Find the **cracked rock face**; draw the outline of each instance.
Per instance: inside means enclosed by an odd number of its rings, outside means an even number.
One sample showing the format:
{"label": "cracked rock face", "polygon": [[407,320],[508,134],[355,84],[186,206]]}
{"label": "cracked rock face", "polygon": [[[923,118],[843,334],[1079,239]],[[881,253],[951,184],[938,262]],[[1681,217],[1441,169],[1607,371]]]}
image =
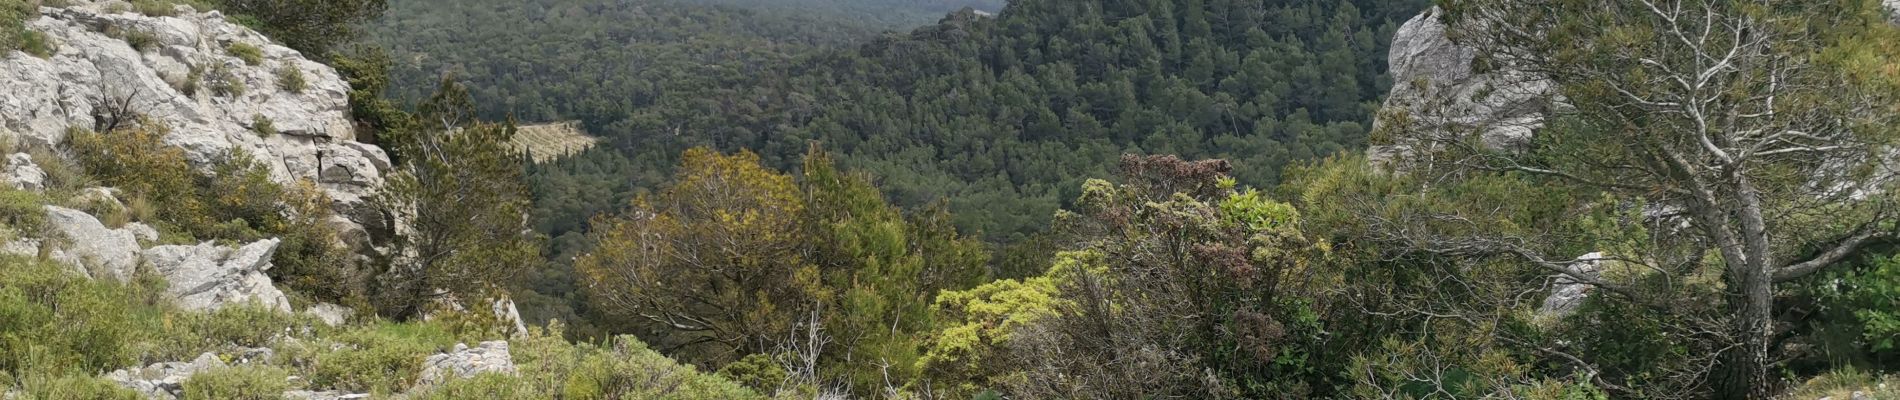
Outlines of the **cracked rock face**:
{"label": "cracked rock face", "polygon": [[177,399],[182,397],[182,383],[196,373],[227,367],[225,363],[213,353],[203,353],[191,362],[169,362],[153,364],[148,366],[117,370],[105,375],[103,378],[140,393],[147,399]]}
{"label": "cracked rock face", "polygon": [[43,191],[47,174],[37,165],[28,153],[15,153],[7,157],[4,167],[4,171],[0,171],[0,177],[9,185],[17,190],[23,190],[36,192]]}
{"label": "cracked rock face", "polygon": [[427,387],[441,384],[453,379],[467,378],[484,373],[514,374],[516,370],[509,351],[509,347],[507,341],[490,341],[481,343],[473,348],[458,343],[451,352],[430,356],[425,360],[422,372],[417,382],[417,387]]}
{"label": "cracked rock face", "polygon": [[[1551,277],[1553,283],[1551,292],[1545,299],[1538,311],[1541,314],[1559,317],[1567,316],[1575,312],[1595,288],[1591,285],[1580,281],[1568,275],[1558,274]],[[1595,277],[1601,275],[1605,254],[1598,252],[1581,256],[1569,266],[1573,270],[1589,277]]]}
{"label": "cracked rock face", "polygon": [[[270,169],[273,180],[290,185],[300,180],[314,181],[343,209],[355,209],[382,184],[389,162],[386,154],[374,146],[356,142],[347,99],[348,85],[335,71],[226,18],[219,11],[199,12],[180,5],[174,17],[153,17],[131,12],[107,13],[109,1],[74,0],[70,7],[42,7],[38,18],[27,21],[27,28],[48,34],[58,51],[46,59],[13,50],[0,56],[0,137],[31,145],[56,145],[65,140],[69,128],[98,129],[103,116],[118,102],[170,128],[166,143],[185,149],[194,165],[204,166],[233,151],[244,152]],[[280,88],[279,72],[297,70],[307,83],[301,91]],[[228,50],[238,46],[259,49],[255,66]],[[259,120],[269,120],[277,134],[261,135],[251,128]],[[125,38],[135,34],[151,36],[150,44],[135,49]],[[219,86],[244,88],[240,90],[214,90]]]}
{"label": "cracked rock face", "polygon": [[97,279],[112,279],[125,282],[130,280],[140,261],[140,251],[137,229],[113,229],[106,226],[95,217],[82,211],[54,206],[46,206],[46,223],[54,235],[53,243],[29,241],[17,242],[8,246],[10,251],[27,255],[38,255],[40,246],[52,246],[51,259],[73,266],[83,275]]}
{"label": "cracked rock face", "polygon": [[283,312],[292,311],[285,295],[275,287],[265,271],[271,268],[271,258],[280,242],[276,239],[269,239],[234,248],[208,243],[192,246],[158,246],[144,251],[144,257],[154,270],[168,281],[167,292],[182,308],[193,310],[214,310],[228,305],[252,302]]}
{"label": "cracked rock face", "polygon": [[1477,135],[1486,146],[1498,149],[1510,149],[1525,146],[1534,130],[1542,127],[1546,108],[1561,102],[1554,83],[1540,76],[1508,69],[1483,73],[1474,72],[1473,65],[1478,49],[1455,43],[1447,35],[1442,10],[1435,7],[1408,21],[1395,33],[1389,55],[1389,71],[1394,83],[1373,130],[1393,137],[1390,143],[1373,146],[1369,153],[1374,161],[1382,164],[1404,158],[1413,148],[1404,136],[1421,135]]}

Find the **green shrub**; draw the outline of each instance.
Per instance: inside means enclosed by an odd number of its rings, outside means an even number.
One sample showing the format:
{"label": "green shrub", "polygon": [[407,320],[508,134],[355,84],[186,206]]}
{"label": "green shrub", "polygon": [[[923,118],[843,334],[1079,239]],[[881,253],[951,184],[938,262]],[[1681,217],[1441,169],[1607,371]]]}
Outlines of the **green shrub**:
{"label": "green shrub", "polygon": [[248,65],[255,66],[261,64],[263,60],[263,54],[261,49],[257,46],[242,42],[233,42],[226,47],[227,52],[243,61]]}
{"label": "green shrub", "polygon": [[143,396],[136,392],[104,379],[86,375],[65,375],[67,376],[47,377],[34,376],[23,380],[23,392],[19,399],[42,399],[46,400],[59,399],[108,400],[144,400]]}
{"label": "green shrub", "polygon": [[448,332],[432,324],[405,324],[381,323],[354,328],[331,337],[341,348],[334,350],[323,349],[306,360],[292,360],[292,362],[313,366],[307,375],[314,386],[361,392],[386,392],[399,391],[410,386],[419,376],[422,362],[428,356],[453,346],[455,341]]}
{"label": "green shrub", "polygon": [[45,58],[51,57],[59,49],[50,36],[42,32],[31,30],[23,30],[21,36],[21,43],[20,48],[27,53],[38,57]]}
{"label": "green shrub", "polygon": [[208,86],[216,96],[233,97],[241,96],[246,93],[247,87],[241,78],[227,64],[217,64],[209,69],[205,77],[209,82]]}
{"label": "green shrub", "polygon": [[17,190],[6,189],[0,191],[0,223],[11,229],[14,233],[27,234],[39,234],[44,226],[45,211],[44,206],[46,202],[43,196],[36,193]]}
{"label": "green shrub", "polygon": [[294,93],[300,93],[307,88],[307,82],[301,70],[293,65],[285,65],[276,70],[277,83],[280,89]]}
{"label": "green shrub", "polygon": [[253,118],[251,129],[261,137],[269,137],[277,134],[272,120],[261,114],[256,114]]}
{"label": "green shrub", "polygon": [[753,354],[720,368],[717,372],[717,376],[736,382],[763,393],[771,393],[785,383],[788,375],[782,365],[772,355],[760,354]]}
{"label": "green shrub", "polygon": [[766,398],[742,385],[683,364],[646,348],[646,344],[630,336],[617,337],[607,349],[584,344],[576,345],[563,339],[561,322],[552,322],[543,330],[534,330],[510,340],[519,372],[528,385],[557,392],[543,392],[543,398],[567,398],[571,400],[599,400],[603,398],[679,398],[685,400],[696,398]]}
{"label": "green shrub", "polygon": [[0,56],[9,51],[23,48],[23,37],[28,31],[24,26],[24,20],[36,15],[38,10],[26,2],[13,0],[0,1]]}
{"label": "green shrub", "polygon": [[117,26],[111,26],[104,32],[108,36],[118,38],[124,41],[131,47],[140,52],[144,52],[154,49],[160,45],[160,40],[156,34],[148,31]]}
{"label": "green shrub", "polygon": [[161,332],[154,338],[145,352],[153,354],[153,358],[164,360],[188,360],[207,350],[224,349],[235,347],[269,347],[275,344],[280,337],[315,323],[300,316],[284,313],[259,305],[234,305],[203,313],[181,313],[167,316]]}
{"label": "green shrub", "polygon": [[240,367],[236,368],[225,368],[196,373],[182,383],[183,400],[280,400],[288,386],[287,380],[288,374],[284,369],[273,367]]}
{"label": "green shrub", "polygon": [[1900,377],[1873,374],[1850,367],[1825,373],[1809,379],[1793,389],[1786,399],[1811,399],[1828,398],[1839,399],[1862,398],[1852,395],[1858,392],[1872,399],[1883,400],[1900,399]]}
{"label": "green shrub", "polygon": [[140,305],[129,303],[122,284],[90,280],[73,273],[68,267],[8,256],[0,258],[0,371],[20,375],[28,372],[52,375],[110,370],[138,362],[131,346],[147,327],[133,317],[132,310]]}
{"label": "green shrub", "polygon": [[471,399],[516,400],[544,399],[549,397],[537,395],[537,388],[529,386],[519,377],[502,374],[480,374],[467,379],[453,380],[438,387],[428,390],[419,400],[448,400]]}
{"label": "green shrub", "polygon": [[206,68],[201,65],[191,65],[186,75],[181,81],[175,82],[170,82],[175,89],[188,96],[193,96],[197,93],[206,72]]}
{"label": "green shrub", "polygon": [[31,146],[25,150],[34,162],[46,174],[45,187],[49,192],[68,192],[97,186],[95,181],[80,167],[78,163],[70,158],[58,155],[55,151],[49,148],[37,146]]}
{"label": "green shrub", "polygon": [[159,0],[134,0],[132,3],[133,8],[141,14],[154,17],[161,17],[176,16],[176,11],[175,6],[172,2]]}

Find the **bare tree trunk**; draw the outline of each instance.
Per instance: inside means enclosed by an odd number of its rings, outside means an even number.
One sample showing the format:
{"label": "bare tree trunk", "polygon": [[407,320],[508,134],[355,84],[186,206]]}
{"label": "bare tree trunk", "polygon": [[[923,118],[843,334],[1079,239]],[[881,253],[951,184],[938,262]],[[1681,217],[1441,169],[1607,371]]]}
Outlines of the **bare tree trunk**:
{"label": "bare tree trunk", "polygon": [[1745,176],[1734,176],[1734,186],[1740,206],[1735,212],[1741,226],[1743,260],[1728,260],[1731,288],[1730,308],[1734,311],[1731,334],[1737,345],[1725,355],[1718,380],[1720,397],[1728,399],[1769,399],[1772,386],[1769,376],[1770,335],[1773,322],[1774,279],[1765,221],[1763,217],[1759,193]]}
{"label": "bare tree trunk", "polygon": [[1737,341],[1736,347],[1729,349],[1722,359],[1722,367],[1715,378],[1720,399],[1766,399],[1770,397],[1771,382],[1769,378],[1769,326],[1772,322],[1772,289],[1765,273],[1743,272],[1739,278],[1738,293],[1731,295],[1730,308],[1735,312],[1732,333]]}

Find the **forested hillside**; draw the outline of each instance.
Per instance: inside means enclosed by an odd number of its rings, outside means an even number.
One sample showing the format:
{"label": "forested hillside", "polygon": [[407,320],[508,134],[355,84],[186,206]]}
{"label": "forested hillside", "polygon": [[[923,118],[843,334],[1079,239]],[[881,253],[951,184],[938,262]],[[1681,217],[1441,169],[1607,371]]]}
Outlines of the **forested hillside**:
{"label": "forested hillside", "polygon": [[0,399],[948,399],[1837,399],[1900,399],[1900,112],[1900,2],[1871,0],[1440,0],[1431,2],[1280,0],[1015,0],[997,15],[962,10],[903,31],[908,15],[969,4],[937,1],[405,0],[0,0]]}
{"label": "forested hillside", "polygon": [[1003,8],[1008,0],[685,0],[700,4],[730,5],[761,9],[775,14],[784,13],[834,16],[854,24],[867,24],[872,27],[904,30],[935,22],[947,13],[968,7],[978,10],[993,13]]}
{"label": "forested hillside", "polygon": [[[843,165],[871,172],[896,203],[915,207],[947,200],[960,227],[1003,243],[1040,231],[1057,207],[1078,193],[1083,178],[1104,175],[1122,153],[1164,153],[1231,159],[1242,183],[1271,185],[1285,164],[1363,148],[1372,113],[1389,82],[1384,78],[1386,44],[1397,25],[1423,7],[1425,1],[1275,2],[1224,0],[1176,2],[1098,1],[1019,1],[992,18],[972,13],[949,15],[941,23],[849,45],[840,44],[836,25],[789,22],[746,12],[634,2],[588,8],[551,6],[568,2],[538,0],[496,10],[399,4],[379,30],[404,61],[422,59],[399,81],[414,85],[443,65],[471,83],[491,119],[510,113],[525,120],[577,118],[609,148],[536,170],[537,226],[554,235],[580,228],[593,212],[616,209],[633,190],[654,187],[686,147],[705,145],[726,151],[755,150],[769,166],[790,169],[811,140],[835,151]],[[471,38],[505,36],[478,49],[459,45],[473,40],[423,40],[434,32],[463,31]],[[547,15],[564,15],[558,27]]]}

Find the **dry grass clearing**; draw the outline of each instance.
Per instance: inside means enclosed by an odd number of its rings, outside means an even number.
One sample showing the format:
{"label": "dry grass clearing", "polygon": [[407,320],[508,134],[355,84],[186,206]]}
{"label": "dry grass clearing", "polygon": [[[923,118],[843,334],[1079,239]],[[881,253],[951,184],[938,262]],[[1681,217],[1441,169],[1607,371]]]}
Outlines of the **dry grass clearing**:
{"label": "dry grass clearing", "polygon": [[528,152],[536,163],[546,162],[557,158],[586,150],[597,144],[598,139],[584,133],[577,121],[560,122],[519,126],[513,141],[514,145]]}

